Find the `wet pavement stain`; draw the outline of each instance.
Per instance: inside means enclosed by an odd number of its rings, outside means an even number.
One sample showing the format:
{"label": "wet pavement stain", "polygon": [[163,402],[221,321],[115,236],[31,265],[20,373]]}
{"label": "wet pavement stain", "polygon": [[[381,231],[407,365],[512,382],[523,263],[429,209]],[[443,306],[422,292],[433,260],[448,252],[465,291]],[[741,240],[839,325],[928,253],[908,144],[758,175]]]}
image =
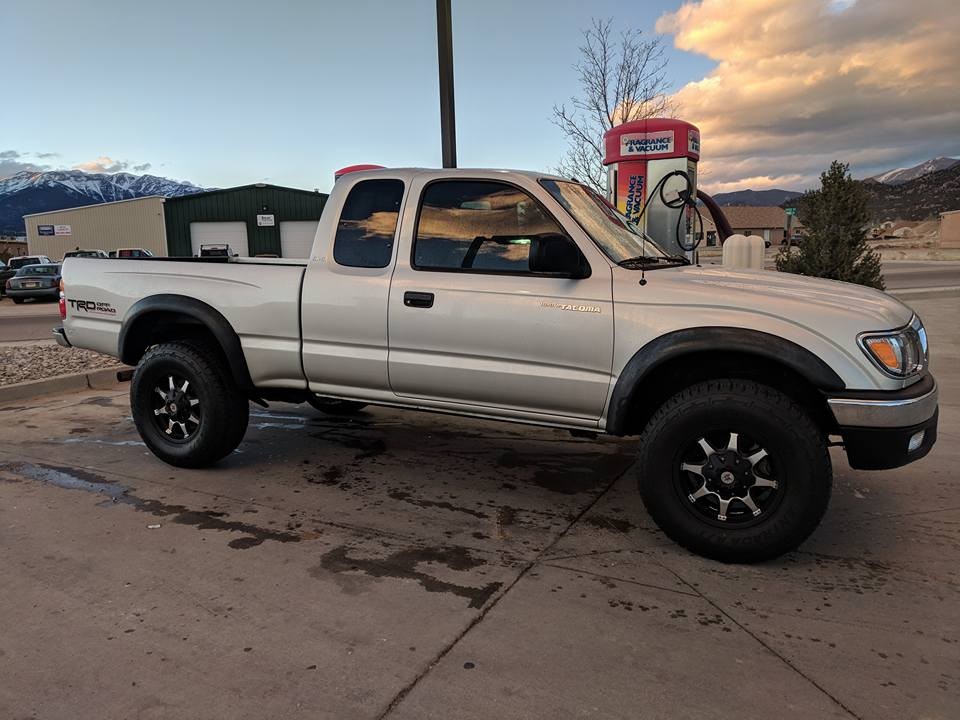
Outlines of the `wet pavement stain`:
{"label": "wet pavement stain", "polygon": [[71,490],[78,490],[107,496],[109,502],[128,505],[139,511],[160,517],[170,517],[173,523],[195,526],[199,530],[214,530],[240,533],[245,536],[231,540],[228,544],[233,549],[245,549],[257,546],[268,540],[284,543],[301,542],[301,536],[293,533],[271,530],[248,523],[224,519],[227,514],[219,512],[191,510],[182,505],[174,505],[155,500],[141,498],[129,492],[129,488],[82,469],[41,464],[25,463],[0,463],[0,471]]}
{"label": "wet pavement stain", "polygon": [[544,453],[522,453],[512,450],[502,453],[497,462],[498,467],[514,469],[531,468],[534,472],[531,482],[545,489],[567,495],[593,492],[599,489],[608,480],[610,475],[619,473],[632,462],[632,458],[615,454],[591,452],[568,454]]}
{"label": "wet pavement stain", "polygon": [[626,519],[617,518],[599,515],[595,515],[583,518],[584,523],[597,528],[614,532],[627,533],[636,527]]}
{"label": "wet pavement stain", "polygon": [[465,507],[455,505],[445,501],[435,501],[418,498],[416,498],[406,491],[398,490],[392,490],[387,493],[390,498],[424,508],[434,507],[470,515],[482,519],[487,519],[489,515],[480,511]]}
{"label": "wet pavement stain", "polygon": [[113,407],[113,398],[111,397],[98,396],[84,400],[79,404],[86,405],[91,405],[103,407]]}
{"label": "wet pavement stain", "polygon": [[501,582],[489,583],[481,587],[465,586],[442,580],[415,569],[419,564],[431,562],[445,565],[452,570],[463,571],[473,569],[487,562],[471,556],[468,549],[461,547],[434,547],[404,549],[383,558],[355,558],[348,555],[349,548],[341,546],[324,553],[319,565],[309,570],[312,577],[323,578],[324,572],[341,573],[359,572],[371,577],[415,580],[428,592],[448,593],[468,599],[470,608],[481,608],[501,586]]}

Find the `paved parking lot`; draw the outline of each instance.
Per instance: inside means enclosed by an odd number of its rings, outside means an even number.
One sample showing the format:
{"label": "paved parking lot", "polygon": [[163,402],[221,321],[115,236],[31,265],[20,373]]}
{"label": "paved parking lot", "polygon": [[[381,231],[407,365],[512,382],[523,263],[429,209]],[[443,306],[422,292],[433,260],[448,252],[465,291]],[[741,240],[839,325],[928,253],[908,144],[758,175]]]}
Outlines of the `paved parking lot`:
{"label": "paved parking lot", "polygon": [[255,409],[241,450],[212,471],[181,471],[165,466],[145,451],[130,421],[125,391],[93,391],[36,402],[0,404],[0,717],[7,718],[380,718],[956,718],[960,712],[960,501],[956,468],[960,458],[960,299],[915,302],[929,328],[942,395],[940,442],[929,458],[899,471],[851,472],[837,451],[835,495],[824,524],[798,553],[758,566],[731,566],[700,559],[674,546],[650,524],[635,493],[630,440],[575,440],[564,432],[378,409],[347,419],[319,416],[304,405]]}

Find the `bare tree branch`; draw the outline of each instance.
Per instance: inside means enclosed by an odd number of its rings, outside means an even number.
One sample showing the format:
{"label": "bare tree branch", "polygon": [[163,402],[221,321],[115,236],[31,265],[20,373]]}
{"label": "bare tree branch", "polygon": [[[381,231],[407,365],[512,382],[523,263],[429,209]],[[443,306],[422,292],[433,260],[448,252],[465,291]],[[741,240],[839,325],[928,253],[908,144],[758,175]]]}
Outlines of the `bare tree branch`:
{"label": "bare tree branch", "polygon": [[589,28],[584,31],[584,43],[579,47],[580,59],[573,67],[577,74],[581,92],[566,104],[554,105],[552,122],[563,132],[568,141],[568,150],[556,168],[558,174],[577,178],[602,193],[606,192],[606,170],[603,164],[603,133],[615,126],[632,120],[673,115],[674,110],[667,92],[671,88],[666,78],[666,58],[661,40],[657,38],[647,41],[637,29],[626,29],[615,39],[612,31],[613,19],[593,19]]}

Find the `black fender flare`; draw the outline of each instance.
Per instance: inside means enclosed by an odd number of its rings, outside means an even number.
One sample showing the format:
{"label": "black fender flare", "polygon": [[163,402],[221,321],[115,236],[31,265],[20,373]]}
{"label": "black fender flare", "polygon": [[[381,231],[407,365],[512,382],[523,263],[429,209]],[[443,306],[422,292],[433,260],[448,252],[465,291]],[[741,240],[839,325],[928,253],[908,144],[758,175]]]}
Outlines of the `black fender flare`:
{"label": "black fender flare", "polygon": [[132,330],[141,318],[152,313],[161,312],[181,315],[191,319],[211,332],[228,362],[234,381],[242,390],[252,391],[253,385],[239,337],[227,319],[215,308],[195,298],[173,294],[158,294],[141,299],[130,308],[124,317],[118,339],[118,358],[127,365],[135,365],[139,360],[137,353],[138,349],[132,342]]}
{"label": "black fender flare", "polygon": [[627,363],[620,375],[612,392],[607,415],[606,431],[614,435],[623,434],[635,396],[643,380],[651,371],[681,356],[697,353],[722,352],[734,352],[761,357],[789,368],[820,390],[836,391],[845,389],[845,383],[835,371],[813,352],[791,341],[775,335],[751,329],[716,326],[708,326],[673,331],[651,341],[638,350]]}

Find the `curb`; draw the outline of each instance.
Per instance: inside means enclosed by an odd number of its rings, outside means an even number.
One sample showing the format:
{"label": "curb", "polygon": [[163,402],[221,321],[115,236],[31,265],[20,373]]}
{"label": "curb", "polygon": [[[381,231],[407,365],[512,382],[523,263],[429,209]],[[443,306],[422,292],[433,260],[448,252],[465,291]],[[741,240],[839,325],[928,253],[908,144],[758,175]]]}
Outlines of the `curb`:
{"label": "curb", "polygon": [[40,380],[28,381],[0,387],[0,396],[4,403],[13,400],[21,400],[46,395],[92,389],[97,390],[104,390],[113,389],[121,384],[117,377],[118,371],[123,370],[123,365],[117,367],[60,376]]}
{"label": "curb", "polygon": [[941,287],[919,288],[911,288],[892,290],[887,292],[901,301],[908,300],[921,300],[928,299],[960,297],[960,286],[939,286]]}

